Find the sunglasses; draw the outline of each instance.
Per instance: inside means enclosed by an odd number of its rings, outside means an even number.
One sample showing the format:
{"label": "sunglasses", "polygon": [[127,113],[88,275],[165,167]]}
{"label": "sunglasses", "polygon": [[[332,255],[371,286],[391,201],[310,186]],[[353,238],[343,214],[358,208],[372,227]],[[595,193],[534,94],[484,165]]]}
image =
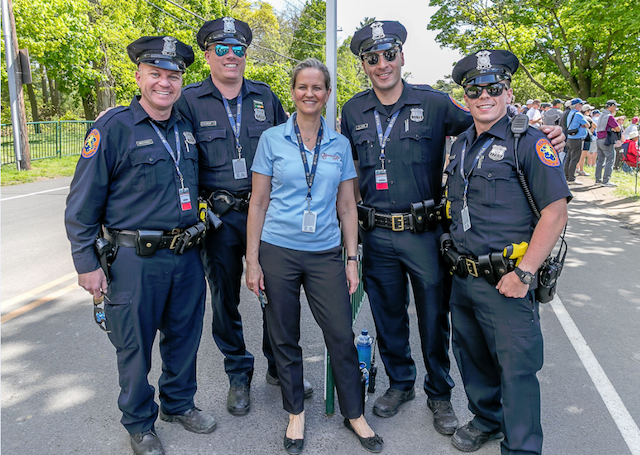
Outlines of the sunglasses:
{"label": "sunglasses", "polygon": [[503,92],[505,85],[500,83],[495,83],[485,86],[481,86],[473,85],[465,87],[464,90],[465,93],[469,99],[475,99],[479,98],[482,94],[483,90],[486,90],[488,95],[492,97],[496,97],[500,96]]}
{"label": "sunglasses", "polygon": [[[367,62],[371,66],[376,66],[379,62],[379,54],[371,53],[372,54],[367,54],[362,57],[362,60]],[[389,49],[383,52],[384,59],[388,62],[391,62],[395,60],[400,49],[394,48],[396,49]]]}
{"label": "sunglasses", "polygon": [[230,48],[232,49],[233,53],[237,56],[241,58],[245,56],[245,46],[233,46],[233,47],[226,45],[217,44],[215,47],[215,52],[217,56],[222,57],[228,53]]}

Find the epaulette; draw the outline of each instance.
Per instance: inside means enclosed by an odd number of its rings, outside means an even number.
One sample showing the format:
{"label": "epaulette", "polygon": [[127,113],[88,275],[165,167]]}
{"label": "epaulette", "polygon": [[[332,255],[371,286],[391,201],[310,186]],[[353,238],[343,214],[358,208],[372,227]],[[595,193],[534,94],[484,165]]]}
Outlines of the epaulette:
{"label": "epaulette", "polygon": [[429,85],[425,84],[413,85],[412,83],[411,88],[412,88],[416,90],[424,91],[428,91],[434,93],[445,95],[449,95],[444,92],[436,89],[435,89]]}
{"label": "epaulette", "polygon": [[271,90],[271,86],[267,83],[262,81],[256,80],[247,80],[254,84],[258,85],[262,85],[266,87],[270,90]]}
{"label": "epaulette", "polygon": [[118,107],[113,108],[108,111],[99,119],[94,122],[94,127],[97,123],[105,125],[112,119],[117,115],[130,109],[130,106],[116,106]]}
{"label": "epaulette", "polygon": [[193,88],[197,88],[201,86],[202,85],[202,81],[197,82],[193,83],[186,85],[188,86],[183,87],[182,91],[184,91]]}
{"label": "epaulette", "polygon": [[368,95],[371,91],[372,89],[370,88],[363,91],[357,93],[352,96],[345,104],[345,105],[350,103],[359,98]]}

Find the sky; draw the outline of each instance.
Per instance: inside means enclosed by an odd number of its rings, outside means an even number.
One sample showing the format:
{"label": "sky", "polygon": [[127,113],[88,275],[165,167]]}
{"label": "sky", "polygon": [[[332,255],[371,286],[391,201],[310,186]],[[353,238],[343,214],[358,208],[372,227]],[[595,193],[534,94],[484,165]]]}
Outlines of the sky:
{"label": "sky", "polygon": [[[413,75],[408,81],[417,84],[432,84],[450,74],[454,64],[463,57],[457,51],[440,47],[435,40],[437,33],[426,29],[432,15],[436,12],[437,8],[428,7],[428,0],[337,0],[337,15],[338,29],[343,29],[338,34],[338,44],[353,35],[362,20],[366,17],[374,17],[379,20],[395,20],[401,22],[408,31],[407,41],[403,47],[405,58],[405,65],[402,72],[409,72]],[[304,0],[266,0],[278,11],[283,11],[292,6],[300,10],[303,6]]]}

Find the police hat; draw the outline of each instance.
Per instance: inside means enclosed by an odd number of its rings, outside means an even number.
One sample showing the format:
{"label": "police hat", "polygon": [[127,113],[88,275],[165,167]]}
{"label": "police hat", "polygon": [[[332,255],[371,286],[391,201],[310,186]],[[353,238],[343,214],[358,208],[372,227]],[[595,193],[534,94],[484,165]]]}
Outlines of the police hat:
{"label": "police hat", "polygon": [[167,36],[146,36],[140,38],[127,46],[127,52],[131,60],[137,65],[143,63],[160,68],[168,70],[183,72],[194,62],[194,53],[192,47],[185,44],[173,37]]}
{"label": "police hat", "polygon": [[205,51],[212,43],[219,43],[233,45],[240,45],[248,47],[252,40],[252,31],[247,23],[230,17],[224,17],[211,21],[207,21],[200,29],[197,34],[197,42],[201,50]]}
{"label": "police hat", "polygon": [[458,84],[464,86],[499,82],[503,80],[511,80],[511,76],[516,72],[519,66],[519,61],[515,55],[509,51],[505,50],[482,50],[465,57],[457,63],[453,70],[452,75],[453,80]]}
{"label": "police hat", "polygon": [[404,26],[400,23],[396,21],[377,21],[362,28],[355,33],[350,45],[350,49],[355,55],[360,56],[369,52],[375,52],[389,49],[396,46],[401,47],[406,40],[407,36],[407,32]]}

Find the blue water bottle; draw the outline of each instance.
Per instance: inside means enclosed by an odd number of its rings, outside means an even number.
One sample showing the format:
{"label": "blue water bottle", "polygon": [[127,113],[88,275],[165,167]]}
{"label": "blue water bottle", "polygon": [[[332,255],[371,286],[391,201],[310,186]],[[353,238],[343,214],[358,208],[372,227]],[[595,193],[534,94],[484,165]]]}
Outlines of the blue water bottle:
{"label": "blue water bottle", "polygon": [[372,346],[373,338],[369,336],[368,331],[369,330],[363,329],[361,333],[356,340],[356,345],[358,354],[358,358],[359,362],[364,362],[368,372],[371,368],[371,362]]}

